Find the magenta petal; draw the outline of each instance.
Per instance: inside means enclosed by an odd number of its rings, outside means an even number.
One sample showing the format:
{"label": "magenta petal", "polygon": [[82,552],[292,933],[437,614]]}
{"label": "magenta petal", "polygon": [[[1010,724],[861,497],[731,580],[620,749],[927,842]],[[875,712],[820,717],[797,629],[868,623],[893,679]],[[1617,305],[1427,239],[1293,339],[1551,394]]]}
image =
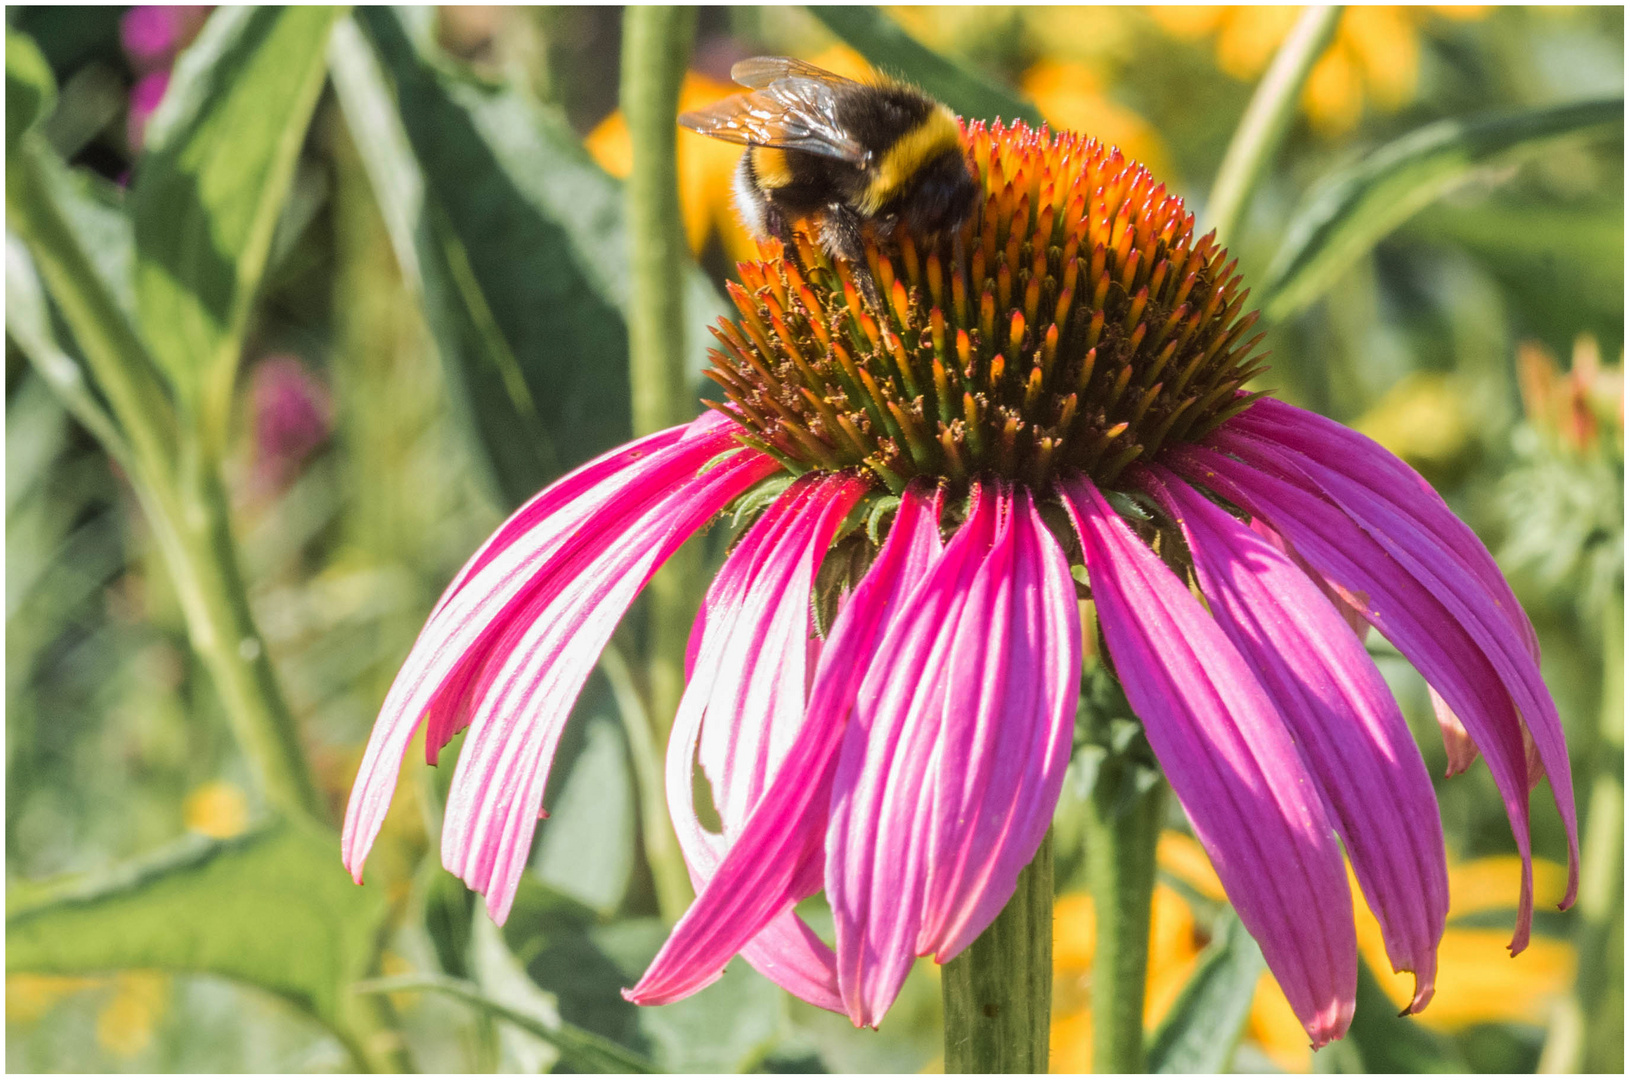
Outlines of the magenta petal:
{"label": "magenta petal", "polygon": [[[1560,907],[1570,907],[1577,894],[1578,862],[1577,820],[1565,734],[1553,700],[1540,675],[1537,647],[1529,647],[1532,630],[1519,607],[1513,616],[1509,588],[1500,577],[1498,589],[1460,557],[1451,537],[1437,519],[1413,512],[1422,505],[1437,506],[1440,502],[1423,498],[1417,486],[1360,484],[1341,471],[1282,444],[1239,434],[1224,434],[1218,444],[1244,458],[1282,470],[1292,483],[1301,478],[1310,489],[1323,493],[1381,545],[1423,590],[1432,593],[1464,628],[1493,667],[1517,709],[1525,734],[1525,763],[1530,759],[1529,745],[1551,781],[1554,800],[1565,827],[1569,852],[1569,884]],[[1530,788],[1538,780],[1533,769],[1525,768]]]}
{"label": "magenta petal", "polygon": [[1062,553],[1043,528],[1027,494],[975,485],[969,518],[890,626],[860,689],[854,717],[838,761],[827,846],[827,892],[836,923],[839,981],[847,1011],[855,1024],[875,1026],[895,998],[916,954],[948,959],[982,931],[1011,895],[1019,872],[1035,855],[1056,804],[1068,755],[1079,669],[1079,637],[1073,588]]}
{"label": "magenta petal", "polygon": [[[1028,492],[1016,491],[1005,536],[1012,546],[1004,553],[1001,533],[979,574],[988,581],[989,605],[982,611],[970,602],[953,648],[936,771],[935,812],[929,838],[930,876],[917,950],[943,964],[960,953],[999,913],[1014,892],[1019,874],[1035,855],[1056,809],[1072,742],[1081,663],[1079,616],[1074,584],[1064,553],[1043,524]],[[975,599],[985,583],[975,579]]]}
{"label": "magenta petal", "polygon": [[1090,480],[1077,476],[1060,484],[1082,540],[1099,619],[1116,672],[1177,797],[1184,808],[1242,922],[1256,940],[1291,1005],[1317,1047],[1344,1033],[1352,1017],[1357,977],[1356,932],[1341,854],[1317,791],[1275,707],[1240,654],[1179,579],[1118,517]]}
{"label": "magenta petal", "polygon": [[1433,487],[1409,465],[1363,434],[1318,414],[1269,398],[1262,398],[1226,426],[1296,449],[1369,489],[1415,520],[1426,533],[1437,538],[1482,586],[1502,615],[1523,639],[1525,649],[1537,660],[1539,656],[1538,640],[1531,623],[1488,550],[1472,530],[1447,505]]}
{"label": "magenta petal", "polygon": [[443,864],[487,897],[488,910],[496,922],[504,921],[526,862],[556,744],[575,700],[624,612],[658,567],[695,532],[745,489],[775,467],[756,455],[740,455],[674,491],[619,535],[597,537],[597,543],[553,570],[566,579],[543,594],[548,597],[507,652],[487,661],[497,667],[475,707],[469,734],[450,790],[442,838]]}
{"label": "magenta petal", "polygon": [[[850,475],[809,475],[794,483],[759,519],[731,554],[708,592],[696,635],[693,670],[670,736],[666,778],[670,813],[695,886],[702,896],[733,844],[738,841],[769,778],[775,775],[803,724],[811,592],[816,571],[839,524],[864,493],[866,484]],[[804,1000],[833,1010],[838,1007],[831,952],[790,909],[791,903],[819,888],[819,875],[799,857],[778,894],[746,899],[761,902],[754,915],[760,925],[740,952],[754,968]],[[670,970],[673,985],[653,992],[666,1001],[701,988],[720,976],[731,953],[710,954],[701,961],[690,957]],[[692,789],[693,764],[707,745],[714,755],[702,761],[724,831],[709,833],[699,822]],[[817,843],[815,834],[788,836],[802,857]]]}
{"label": "magenta petal", "polygon": [[1169,455],[1186,475],[1271,524],[1320,572],[1368,596],[1367,617],[1440,692],[1477,741],[1503,799],[1523,866],[1512,950],[1525,948],[1531,925],[1533,893],[1526,775],[1520,722],[1498,676],[1464,628],[1434,595],[1409,576],[1379,544],[1336,506],[1297,485],[1208,449],[1190,446]]}
{"label": "magenta petal", "polygon": [[1363,645],[1313,581],[1281,551],[1164,469],[1152,465],[1140,480],[1183,529],[1202,590],[1219,624],[1247,660],[1278,707],[1325,799],[1371,908],[1377,914],[1393,969],[1414,971],[1417,983],[1411,1011],[1420,1011],[1432,994],[1437,945],[1444,931],[1449,899],[1443,837],[1430,777],[1403,716]]}
{"label": "magenta petal", "polygon": [[833,772],[859,685],[883,628],[939,551],[938,494],[916,486],[907,489],[893,526],[875,561],[835,621],[817,669],[803,726],[771,783],[728,852],[636,987],[624,995],[636,1004],[662,1004],[684,997],[715,979],[729,960],[773,918],[799,899],[800,869],[822,853]]}
{"label": "magenta petal", "polygon": [[1435,717],[1439,724],[1445,747],[1447,762],[1446,775],[1452,777],[1467,770],[1478,756],[1478,751],[1468,732],[1440,694],[1429,685],[1428,692]]}
{"label": "magenta petal", "polygon": [[343,836],[344,863],[357,880],[394,791],[404,751],[422,719],[428,721],[427,755],[433,763],[438,749],[469,721],[478,694],[497,673],[497,666],[560,590],[595,565],[609,539],[623,534],[650,512],[671,506],[681,520],[706,521],[686,508],[695,493],[724,501],[777,468],[770,457],[743,450],[701,479],[696,471],[737,444],[727,428],[695,433],[692,426],[655,434],[589,463],[545,490],[512,518],[475,554],[433,610],[383,703],[352,790]]}

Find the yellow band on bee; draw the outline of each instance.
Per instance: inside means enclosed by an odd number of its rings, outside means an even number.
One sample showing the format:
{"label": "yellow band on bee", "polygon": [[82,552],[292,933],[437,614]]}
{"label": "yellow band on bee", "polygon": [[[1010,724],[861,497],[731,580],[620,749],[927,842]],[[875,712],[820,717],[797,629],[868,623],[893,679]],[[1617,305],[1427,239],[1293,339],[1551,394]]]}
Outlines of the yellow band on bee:
{"label": "yellow band on bee", "polygon": [[771,190],[788,186],[792,181],[792,173],[787,161],[786,153],[782,150],[768,147],[753,147],[751,151],[754,176],[760,189]]}
{"label": "yellow band on bee", "polygon": [[925,162],[948,149],[956,149],[960,140],[954,115],[943,105],[937,107],[924,122],[898,139],[885,153],[857,208],[863,213],[869,215],[878,213],[886,202],[902,188]]}

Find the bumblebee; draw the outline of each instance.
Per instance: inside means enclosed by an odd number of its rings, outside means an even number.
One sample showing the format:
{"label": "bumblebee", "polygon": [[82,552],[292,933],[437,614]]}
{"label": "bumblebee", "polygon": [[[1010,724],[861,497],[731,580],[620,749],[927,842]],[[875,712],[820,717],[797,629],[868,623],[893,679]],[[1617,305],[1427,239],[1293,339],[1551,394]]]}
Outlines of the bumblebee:
{"label": "bumblebee", "polygon": [[879,77],[876,82],[859,83],[789,57],[758,57],[735,64],[731,78],[753,91],[680,116],[679,123],[697,133],[748,146],[735,175],[735,196],[739,214],[749,231],[777,238],[795,258],[792,226],[802,220],[816,226],[812,236],[827,253],[851,263],[875,303],[877,296],[865,268],[864,235],[868,224],[884,235],[901,222],[915,235],[928,237],[959,227],[971,211],[978,191],[961,147],[956,119],[947,107],[908,85]]}

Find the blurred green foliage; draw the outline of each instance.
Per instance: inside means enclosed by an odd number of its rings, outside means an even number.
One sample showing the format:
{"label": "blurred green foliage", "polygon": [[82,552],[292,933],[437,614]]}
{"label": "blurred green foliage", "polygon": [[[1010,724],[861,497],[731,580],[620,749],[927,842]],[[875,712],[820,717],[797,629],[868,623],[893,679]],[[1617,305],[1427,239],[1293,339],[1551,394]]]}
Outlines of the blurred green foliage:
{"label": "blurred green foliage", "polygon": [[[546,800],[552,811],[512,918],[499,933],[435,858],[446,774],[410,766],[361,890],[345,879],[332,829],[383,692],[439,590],[505,513],[558,473],[628,437],[627,244],[620,185],[580,144],[616,108],[621,17],[612,9],[222,9],[165,55],[173,87],[138,140],[128,120],[139,65],[119,35],[139,9],[7,9],[7,1067],[25,1070],[260,1071],[413,1065],[424,1070],[609,1068],[597,1045],[673,1070],[910,1071],[936,1065],[941,1021],[933,967],[922,965],[879,1034],[792,1001],[737,962],[716,986],[676,1006],[638,1010],[620,998],[663,940],[641,786],[652,749],[615,685],[597,676],[579,704]],[[1582,334],[1610,372],[1623,352],[1622,9],[1500,9],[1454,20],[1414,8],[1342,99],[1297,119],[1247,206],[1231,247],[1272,314],[1269,387],[1363,429],[1417,465],[1501,556],[1536,624],[1573,753],[1596,896],[1538,930],[1581,943],[1577,994],[1550,1013],[1445,1032],[1398,1019],[1367,979],[1352,1036],[1312,1060],[1330,1070],[1622,1068],[1622,936],[1621,859],[1622,691],[1622,396],[1595,410],[1595,443],[1570,442],[1519,379],[1516,355],[1530,342],[1578,370]],[[721,80],[734,60],[766,52],[815,57],[843,42],[973,113],[1040,115],[1056,126],[1108,124],[1199,212],[1253,87],[1239,49],[1278,44],[1230,12],[1194,32],[1145,9],[728,9],[701,10],[692,68]],[[1219,912],[1207,961],[1152,1046],[1158,1065],[1265,1067],[1271,1059],[1195,1033],[1234,1031],[1258,959]],[[1439,785],[1452,857],[1508,853],[1510,834],[1485,769]],[[254,725],[274,732],[284,706],[315,809],[304,821],[264,783]],[[699,375],[727,261],[717,238],[684,273],[691,370]],[[1445,764],[1422,681],[1381,643],[1373,645],[1437,776]],[[240,572],[244,611],[201,613],[187,565]],[[1080,854],[1071,796],[1060,805],[1059,889],[1080,890]],[[1554,860],[1564,849],[1555,816],[1535,813],[1535,848]],[[253,631],[214,653],[199,645],[199,621]],[[637,613],[616,639],[621,655],[640,656],[648,628]],[[1367,57],[1360,29],[1344,23],[1331,50]],[[186,509],[222,514],[193,544]],[[682,199],[725,201],[725,183],[681,193]],[[257,722],[242,697],[282,700]]]}

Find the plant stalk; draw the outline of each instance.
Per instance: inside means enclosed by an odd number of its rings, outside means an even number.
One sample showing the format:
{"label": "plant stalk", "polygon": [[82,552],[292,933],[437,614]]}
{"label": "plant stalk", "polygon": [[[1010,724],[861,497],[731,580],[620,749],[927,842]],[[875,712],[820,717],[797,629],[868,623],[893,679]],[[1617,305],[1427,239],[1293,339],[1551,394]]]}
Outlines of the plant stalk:
{"label": "plant stalk", "polygon": [[1147,1069],[1144,1022],[1152,899],[1156,873],[1156,848],[1164,806],[1164,784],[1158,782],[1139,794],[1109,772],[1123,768],[1113,757],[1105,763],[1086,810],[1086,870],[1095,910],[1096,929],[1091,988],[1094,1072],[1135,1073]]}
{"label": "plant stalk", "polygon": [[1264,74],[1232,138],[1205,207],[1222,246],[1230,243],[1257,185],[1275,157],[1289,127],[1302,89],[1315,63],[1331,41],[1343,10],[1340,6],[1313,5],[1305,9]]}
{"label": "plant stalk", "polygon": [[[1622,776],[1624,744],[1624,596],[1620,588],[1604,606],[1601,637],[1603,668],[1595,773],[1591,783],[1580,861],[1580,882],[1574,938],[1579,962],[1572,997],[1559,1007],[1536,1070],[1543,1073],[1616,1071],[1622,1068],[1622,940],[1614,942],[1614,931],[1623,926],[1624,795]],[[1591,1060],[1603,1048],[1612,1048],[1603,1060]]]}
{"label": "plant stalk", "polygon": [[[631,256],[631,297],[629,315],[633,425],[636,437],[689,421],[695,414],[695,396],[687,393],[684,370],[683,268],[690,258],[683,231],[678,189],[676,118],[679,93],[694,36],[695,9],[666,6],[630,7],[625,11],[621,95],[632,143],[632,169],[626,188]],[[699,548],[687,544],[656,574],[646,591],[649,626],[646,661],[649,710],[658,743],[663,744],[684,687],[684,658],[690,620],[698,599],[695,586],[701,572]]]}
{"label": "plant stalk", "polygon": [[1052,988],[1053,841],[1050,829],[1031,864],[1020,873],[1015,892],[1001,913],[975,941],[942,968],[945,1073],[1043,1073],[1047,1072]]}
{"label": "plant stalk", "polygon": [[[694,39],[696,13],[693,7],[631,6],[624,13],[620,98],[632,142],[632,168],[625,191],[630,242],[631,296],[628,314],[633,429],[637,437],[687,422],[695,415],[695,395],[686,392],[683,273],[691,258],[683,230],[678,183],[676,118],[680,91]],[[643,713],[651,736],[646,740],[629,736],[637,755],[664,745],[684,689],[686,647],[702,569],[700,548],[694,542],[681,547],[644,590],[647,622]],[[641,801],[646,852],[664,918],[675,921],[692,899],[691,883],[667,816],[660,781],[641,775]]]}

